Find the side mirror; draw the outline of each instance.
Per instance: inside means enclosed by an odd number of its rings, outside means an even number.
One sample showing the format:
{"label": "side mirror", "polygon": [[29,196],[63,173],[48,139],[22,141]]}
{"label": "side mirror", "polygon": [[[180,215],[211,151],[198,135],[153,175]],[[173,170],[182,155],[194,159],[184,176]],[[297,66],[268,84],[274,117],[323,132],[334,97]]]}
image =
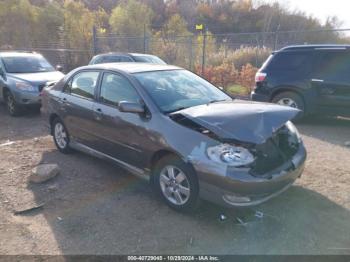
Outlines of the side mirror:
{"label": "side mirror", "polygon": [[63,66],[61,65],[56,65],[56,69],[57,71],[62,72],[63,70]]}
{"label": "side mirror", "polygon": [[145,111],[145,109],[143,105],[139,103],[123,101],[122,101],[120,102],[119,103],[118,108],[120,112],[137,113],[144,113]]}

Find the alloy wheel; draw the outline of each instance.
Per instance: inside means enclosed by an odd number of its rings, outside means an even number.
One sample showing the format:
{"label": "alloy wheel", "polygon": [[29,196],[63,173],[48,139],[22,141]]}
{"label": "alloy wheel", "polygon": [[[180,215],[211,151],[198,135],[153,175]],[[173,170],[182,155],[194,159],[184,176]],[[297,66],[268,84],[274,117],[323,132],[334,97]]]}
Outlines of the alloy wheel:
{"label": "alloy wheel", "polygon": [[293,107],[294,108],[298,108],[298,105],[297,104],[293,99],[289,98],[283,98],[279,100],[278,99],[277,104],[285,106]]}
{"label": "alloy wheel", "polygon": [[54,130],[54,135],[57,145],[62,149],[66,148],[68,140],[67,138],[67,134],[63,125],[59,122],[57,123],[56,124]]}
{"label": "alloy wheel", "polygon": [[188,179],[184,172],[177,167],[168,165],[161,170],[160,175],[160,179],[159,179],[161,190],[164,196],[167,200],[175,205],[183,205],[189,200],[190,196],[190,184]]}

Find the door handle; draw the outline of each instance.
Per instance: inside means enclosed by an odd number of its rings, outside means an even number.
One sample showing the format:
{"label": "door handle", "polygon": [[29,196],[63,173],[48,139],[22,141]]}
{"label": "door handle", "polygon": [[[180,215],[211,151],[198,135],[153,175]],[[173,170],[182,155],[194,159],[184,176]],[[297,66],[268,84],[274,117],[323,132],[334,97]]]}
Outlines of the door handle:
{"label": "door handle", "polygon": [[102,119],[102,109],[100,108],[96,108],[94,111],[95,119],[99,121]]}
{"label": "door handle", "polygon": [[312,82],[324,82],[324,80],[320,79],[311,79]]}

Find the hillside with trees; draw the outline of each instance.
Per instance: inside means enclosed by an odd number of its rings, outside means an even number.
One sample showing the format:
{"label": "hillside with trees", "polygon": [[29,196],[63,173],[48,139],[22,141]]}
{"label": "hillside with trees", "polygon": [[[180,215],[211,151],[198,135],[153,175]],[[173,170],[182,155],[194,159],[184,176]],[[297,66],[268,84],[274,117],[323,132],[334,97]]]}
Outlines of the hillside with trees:
{"label": "hillside with trees", "polygon": [[[277,3],[272,4],[260,3],[250,0],[127,0],[83,0],[79,1],[67,0],[1,0],[0,5],[0,49],[13,49],[36,50],[40,52],[48,52],[56,49],[67,50],[71,53],[59,53],[69,69],[87,63],[93,52],[93,26],[100,37],[107,40],[98,42],[99,51],[147,51],[158,55],[168,62],[180,65],[202,73],[200,67],[203,51],[203,34],[206,35],[206,73],[206,77],[216,83],[227,87],[235,83],[250,85],[245,78],[250,78],[259,66],[277,44],[283,45],[293,43],[345,43],[349,41],[343,34],[330,30],[341,27],[341,22],[335,17],[330,17],[323,25],[319,20],[300,11],[291,11]],[[195,29],[195,24],[203,24],[204,28],[201,32]],[[315,31],[315,33],[301,33],[304,31]],[[223,84],[220,79],[227,76]],[[245,34],[248,32],[255,32],[255,34]],[[124,37],[122,41],[116,37]],[[112,34],[115,38],[108,39]],[[232,79],[229,84],[226,79]]]}

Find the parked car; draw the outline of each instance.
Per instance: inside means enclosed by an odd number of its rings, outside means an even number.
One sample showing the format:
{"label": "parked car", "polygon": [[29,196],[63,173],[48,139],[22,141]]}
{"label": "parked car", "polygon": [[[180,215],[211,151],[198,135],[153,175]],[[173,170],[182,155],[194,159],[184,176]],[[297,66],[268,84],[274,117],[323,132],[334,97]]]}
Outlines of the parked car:
{"label": "parked car", "polygon": [[131,53],[108,53],[104,54],[100,54],[93,57],[89,63],[89,65],[105,63],[126,62],[138,62],[143,63],[162,64],[166,64],[163,60],[158,57],[154,55],[147,54]]}
{"label": "parked car", "polygon": [[30,106],[40,107],[41,103],[40,93],[44,87],[48,82],[57,81],[63,77],[63,74],[55,69],[43,56],[37,53],[13,52],[0,52],[0,100],[4,101],[10,115],[15,116],[20,115],[25,107]]}
{"label": "parked car", "polygon": [[55,144],[63,154],[75,149],[115,162],[137,175],[150,180],[163,200],[171,207],[180,210],[193,209],[200,198],[228,206],[247,206],[259,204],[284,191],[302,174],[306,157],[306,151],[296,128],[289,120],[297,114],[299,110],[277,105],[247,101],[234,100],[225,93],[197,75],[175,66],[134,63],[121,63],[117,64],[103,64],[78,68],[67,75],[53,87],[44,91],[48,119]]}
{"label": "parked car", "polygon": [[290,46],[273,53],[262,66],[256,75],[256,84],[255,89],[251,95],[252,100],[258,101],[271,102],[300,109],[299,119],[305,115],[316,114],[350,116],[350,46],[340,45],[304,45],[302,46]]}

